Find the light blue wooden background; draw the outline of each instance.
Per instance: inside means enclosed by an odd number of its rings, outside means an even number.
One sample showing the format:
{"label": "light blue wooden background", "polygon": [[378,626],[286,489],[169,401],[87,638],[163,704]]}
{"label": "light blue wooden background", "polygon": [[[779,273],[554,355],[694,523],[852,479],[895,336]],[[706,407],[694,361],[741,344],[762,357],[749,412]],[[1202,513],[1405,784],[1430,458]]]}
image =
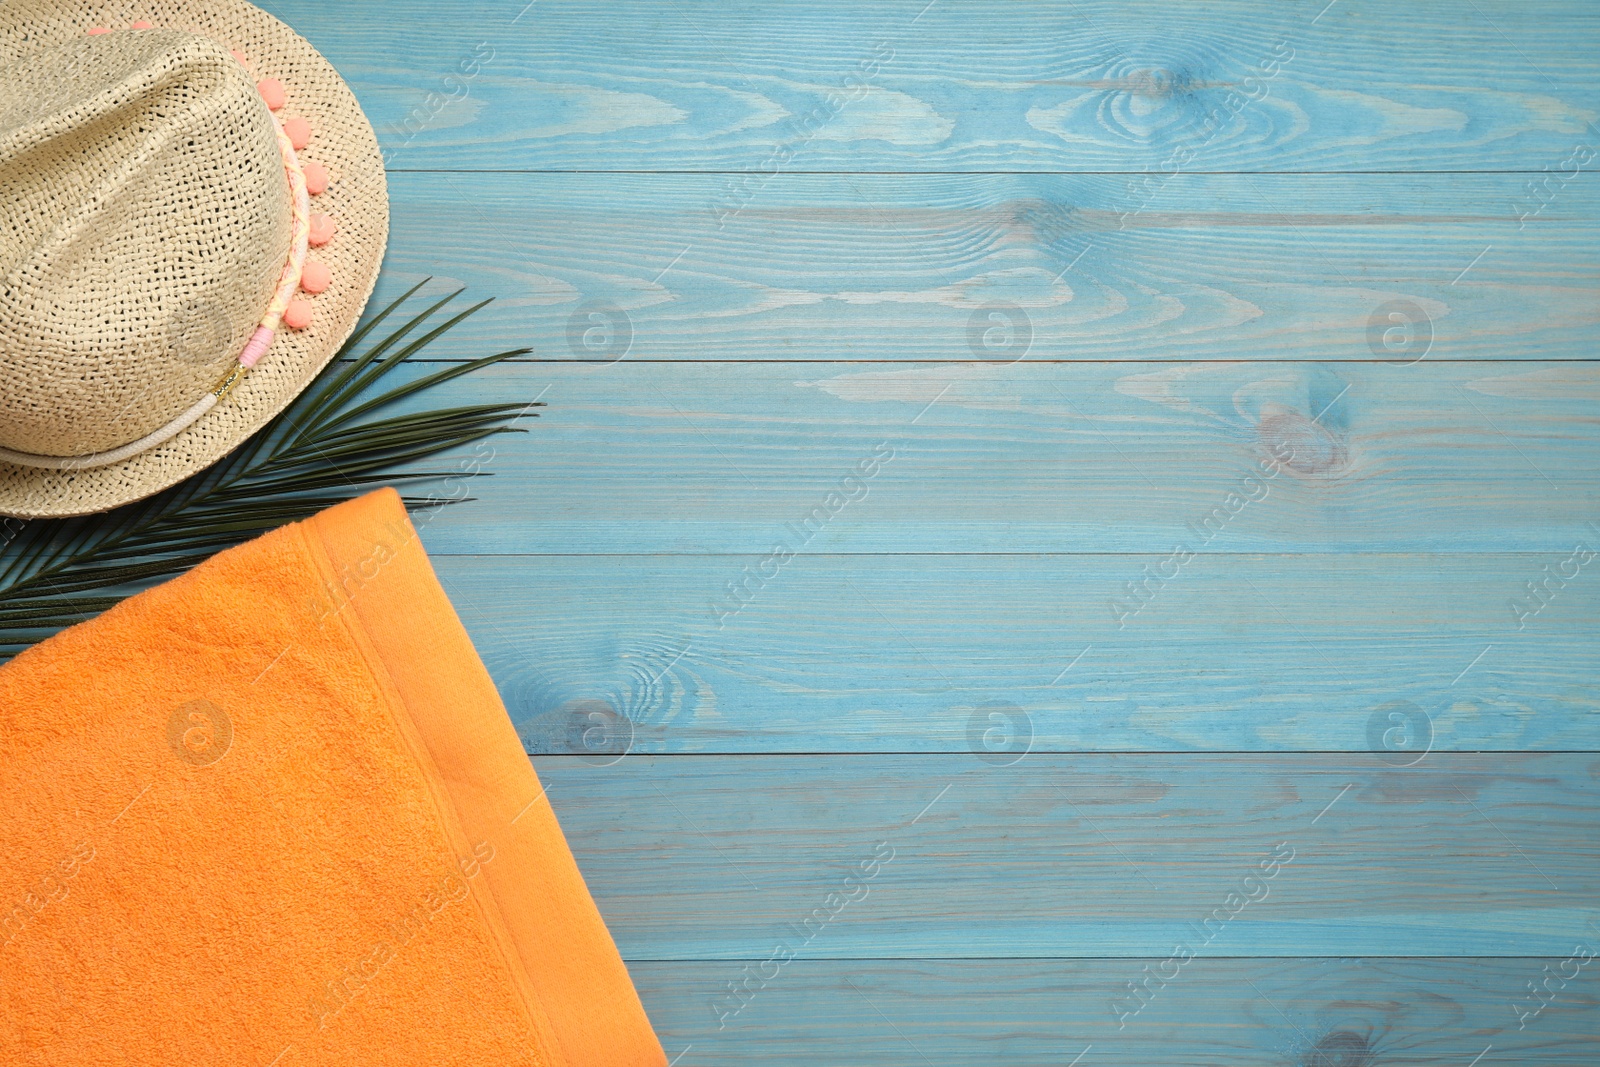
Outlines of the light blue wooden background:
{"label": "light blue wooden background", "polygon": [[[786,5],[727,0],[395,0],[384,5],[268,0],[342,69],[387,150],[394,228],[378,303],[425,277],[498,301],[434,354],[452,360],[528,345],[535,354],[453,387],[463,397],[547,401],[531,435],[497,439],[475,502],[428,519],[423,533],[443,579],[500,687],[670,1057],[678,1064],[1591,1065],[1600,1060],[1600,965],[1570,959],[1599,945],[1600,565],[1573,547],[1600,548],[1600,185],[1600,5],[1576,0],[1210,0],[838,0]],[[1244,504],[1245,475],[1285,446],[1293,457]],[[1373,345],[1395,301],[1416,324]],[[1269,880],[1243,881],[1276,848],[1294,852]],[[845,875],[890,852],[859,896]],[[1202,947],[1194,927],[1221,907],[1229,917]]]}

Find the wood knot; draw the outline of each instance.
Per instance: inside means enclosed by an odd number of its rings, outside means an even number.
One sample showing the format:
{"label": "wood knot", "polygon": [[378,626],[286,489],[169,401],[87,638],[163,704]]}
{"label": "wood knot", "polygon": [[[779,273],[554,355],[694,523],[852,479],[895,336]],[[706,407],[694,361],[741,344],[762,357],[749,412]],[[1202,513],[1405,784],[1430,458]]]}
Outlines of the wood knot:
{"label": "wood knot", "polygon": [[634,740],[634,724],[629,718],[619,713],[611,703],[597,699],[582,699],[567,702],[560,711],[566,719],[566,749],[584,762],[599,766],[608,766],[619,761],[631,750]]}
{"label": "wood knot", "polygon": [[1165,98],[1187,89],[1190,79],[1184,76],[1165,69],[1142,69],[1134,72],[1127,80],[1127,90],[1135,95],[1159,98]]}
{"label": "wood knot", "polygon": [[1349,1030],[1338,1030],[1327,1034],[1319,1040],[1303,1063],[1303,1067],[1367,1067],[1373,1062],[1374,1052],[1365,1036]]}
{"label": "wood knot", "polygon": [[1039,197],[1022,200],[1002,206],[1002,225],[1009,229],[1019,230],[1033,235],[1038,245],[1048,248],[1071,237],[1083,237],[1085,228],[1078,209],[1073,206],[1059,201]]}
{"label": "wood knot", "polygon": [[1301,474],[1322,474],[1341,471],[1348,463],[1348,452],[1343,442],[1320,423],[1294,411],[1283,411],[1263,416],[1256,426],[1257,440],[1273,462]]}
{"label": "wood knot", "polygon": [[613,699],[590,697],[562,700],[562,694],[540,686],[522,686],[512,683],[503,690],[508,709],[519,737],[528,753],[540,755],[571,755],[590,765],[607,766],[617,762],[632,750],[635,740],[635,719],[620,702]]}

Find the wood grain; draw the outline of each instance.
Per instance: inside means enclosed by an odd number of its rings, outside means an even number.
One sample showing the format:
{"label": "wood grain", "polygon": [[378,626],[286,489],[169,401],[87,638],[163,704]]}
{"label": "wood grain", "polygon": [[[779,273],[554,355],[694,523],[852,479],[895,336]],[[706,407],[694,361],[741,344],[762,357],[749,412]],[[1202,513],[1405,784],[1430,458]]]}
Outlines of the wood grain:
{"label": "wood grain", "polygon": [[[1578,541],[1600,549],[1599,368],[1593,363],[1434,363],[1405,367],[1377,363],[989,364],[620,363],[613,366],[518,363],[475,374],[425,403],[487,403],[538,397],[548,406],[517,435],[501,437],[466,458],[493,477],[461,489],[477,499],[428,518],[424,539],[433,553],[747,554],[752,560],[717,565],[734,572],[805,530],[808,553],[1168,552],[1181,541],[1210,552],[1569,552]],[[1216,512],[1241,492],[1255,497],[1229,515]]]}
{"label": "wood grain", "polygon": [[751,965],[731,962],[631,962],[629,968],[668,1054],[682,1067],[759,1063],[783,1065],[958,1065],[1024,1067],[1077,1067],[1285,1067],[1466,1065],[1492,1045],[1483,1062],[1587,1067],[1593,1060],[1592,1018],[1596,1002],[1592,964],[1524,1029],[1516,1025],[1526,985],[1565,963],[1565,954],[1553,959],[1468,959],[1208,960],[1196,962],[1120,1030],[1109,1006],[1128,981],[1163,960],[790,961],[775,977],[749,994],[745,1008],[719,1028],[716,1009]]}
{"label": "wood grain", "polygon": [[990,710],[1015,708],[1036,751],[1366,751],[1371,723],[1398,708],[1428,719],[1435,749],[1600,749],[1600,704],[1590,683],[1600,665],[1600,582],[1586,570],[1519,631],[1510,601],[1539,572],[1545,557],[1512,555],[1200,556],[1120,627],[1110,605],[1160,557],[1123,555],[802,555],[750,588],[748,606],[727,616],[726,585],[743,579],[754,557],[627,556],[445,557],[434,562],[531,752],[581,752],[591,711],[616,725],[599,743],[604,754],[623,741],[636,752],[968,752],[974,719],[988,724]]}
{"label": "wood grain", "polygon": [[[1565,956],[1596,915],[1600,849],[1592,828],[1600,807],[1600,755],[1434,753],[1409,768],[1348,754],[1144,754],[1065,756],[1033,753],[1009,767],[960,756],[630,756],[608,767],[556,755],[533,760],[612,935],[627,959],[765,959],[783,942],[800,958],[1166,957],[1185,944],[1197,969],[1211,956]],[[1271,855],[1287,857],[1265,876]]]}
{"label": "wood grain", "polygon": [[1052,0],[1028,3],[895,0],[781,6],[701,0],[630,0],[602,5],[573,0],[469,0],[444,7],[418,0],[387,2],[382,19],[351,19],[339,6],[304,0],[268,0],[267,7],[311,38],[349,80],[380,134],[392,167],[467,169],[721,169],[758,175],[773,170],[1154,170],[1188,150],[1188,167],[1215,170],[1529,169],[1557,162],[1600,112],[1600,75],[1592,61],[1598,13],[1582,0],[1476,0],[1470,5],[1398,5],[1369,0],[1172,4],[1154,0]]}
{"label": "wood grain", "polygon": [[1600,182],[1586,171],[1552,191],[1540,214],[1523,204],[1528,175],[1178,175],[1144,195],[1141,179],[1104,175],[780,175],[744,210],[722,223],[715,203],[719,178],[704,175],[400,174],[392,178],[393,235],[374,306],[386,303],[426,276],[497,302],[458,331],[463,341],[488,350],[530,347],[543,360],[1082,360],[1336,360],[1567,359],[1591,357],[1600,313]]}
{"label": "wood grain", "polygon": [[[1600,569],[1573,547],[1599,548],[1600,104],[1600,7],[1577,0],[1410,5],[1340,1],[884,0],[808,5],[584,0],[394,0],[377,20],[309,0],[266,0],[335,62],[373,119],[389,166],[394,228],[374,307],[423,279],[497,302],[430,351],[435,362],[530,346],[533,356],[451,385],[437,400],[549,403],[529,435],[497,438],[460,460],[495,477],[439,488],[479,500],[420,518],[439,575],[492,672],[671,1058],[696,1063],[1302,1066],[1590,1064],[1600,989],[1591,963],[1531,1020],[1526,987],[1599,938],[1600,699]],[[1169,981],[1175,946],[1200,939],[1200,951]],[[1240,503],[1245,476],[1267,470],[1264,494]],[[776,945],[798,950],[769,980]]]}

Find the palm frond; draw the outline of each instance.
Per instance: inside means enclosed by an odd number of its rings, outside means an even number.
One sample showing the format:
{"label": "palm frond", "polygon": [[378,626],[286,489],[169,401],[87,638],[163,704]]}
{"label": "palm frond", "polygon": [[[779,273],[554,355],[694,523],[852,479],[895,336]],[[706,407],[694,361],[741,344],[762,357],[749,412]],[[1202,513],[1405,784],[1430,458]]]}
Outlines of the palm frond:
{"label": "palm frond", "polygon": [[[535,402],[470,405],[376,417],[383,409],[454,379],[531,351],[516,349],[457,364],[396,384],[384,384],[394,370],[489,302],[485,301],[455,312],[448,307],[461,291],[435,301],[356,354],[371,333],[418,292],[427,278],[372,317],[351,336],[317,380],[267,426],[214,466],[159,494],[100,515],[58,520],[7,521],[0,528],[0,661],[66,627],[98,614],[138,591],[189,568],[221,550],[385,484],[411,485],[445,476],[476,477],[488,473],[473,465],[463,470],[424,470],[412,465],[423,459],[500,433],[527,432],[513,424],[543,405]],[[462,498],[402,495],[411,510],[465,502]]]}

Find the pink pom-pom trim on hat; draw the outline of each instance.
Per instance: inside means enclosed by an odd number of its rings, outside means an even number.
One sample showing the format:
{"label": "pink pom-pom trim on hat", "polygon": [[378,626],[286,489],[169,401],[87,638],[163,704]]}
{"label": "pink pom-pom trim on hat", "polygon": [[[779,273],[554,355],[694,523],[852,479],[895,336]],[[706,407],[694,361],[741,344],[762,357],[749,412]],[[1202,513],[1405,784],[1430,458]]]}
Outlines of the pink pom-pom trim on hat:
{"label": "pink pom-pom trim on hat", "polygon": [[283,322],[289,328],[298,330],[303,329],[310,325],[313,317],[313,311],[312,306],[308,301],[297,299],[290,302],[284,313]]}
{"label": "pink pom-pom trim on hat", "polygon": [[278,138],[291,189],[292,240],[290,253],[277,287],[258,328],[238,360],[247,369],[254,366],[270,345],[274,334],[299,287],[310,238],[309,196],[298,160],[286,134],[280,128]]}
{"label": "pink pom-pom trim on hat", "polygon": [[309,122],[303,118],[296,117],[284,120],[282,125],[284,130],[288,135],[291,143],[296,150],[303,150],[309,143],[311,136],[311,130]]}
{"label": "pink pom-pom trim on hat", "polygon": [[319,294],[327,289],[331,282],[331,273],[327,267],[319,261],[308,259],[304,265],[301,278],[301,287],[303,291],[313,294]]}
{"label": "pink pom-pom trim on hat", "polygon": [[302,165],[309,193],[314,196],[321,195],[327,188],[330,178],[329,173],[325,167],[315,162],[309,162]]}
{"label": "pink pom-pom trim on hat", "polygon": [[337,226],[332,218],[324,214],[319,213],[312,216],[310,222],[310,244],[319,247],[328,243],[337,232]]}
{"label": "pink pom-pom trim on hat", "polygon": [[265,78],[257,82],[257,90],[270,109],[275,111],[280,109],[286,104],[286,92],[281,82],[273,78]]}

